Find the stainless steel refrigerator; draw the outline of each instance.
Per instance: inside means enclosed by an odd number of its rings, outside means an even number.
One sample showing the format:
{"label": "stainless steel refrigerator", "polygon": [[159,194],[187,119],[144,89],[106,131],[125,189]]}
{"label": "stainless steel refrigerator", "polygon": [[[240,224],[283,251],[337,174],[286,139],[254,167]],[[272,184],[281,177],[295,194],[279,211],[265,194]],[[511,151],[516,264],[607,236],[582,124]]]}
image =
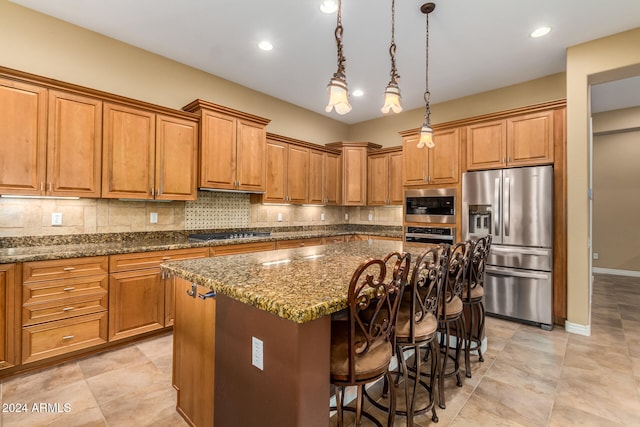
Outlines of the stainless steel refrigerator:
{"label": "stainless steel refrigerator", "polygon": [[491,234],[493,240],[485,272],[485,307],[487,313],[538,324],[545,329],[552,329],[553,282],[552,277],[553,253],[553,166],[541,166],[469,172],[463,174],[462,185],[462,230],[464,239],[480,237]]}

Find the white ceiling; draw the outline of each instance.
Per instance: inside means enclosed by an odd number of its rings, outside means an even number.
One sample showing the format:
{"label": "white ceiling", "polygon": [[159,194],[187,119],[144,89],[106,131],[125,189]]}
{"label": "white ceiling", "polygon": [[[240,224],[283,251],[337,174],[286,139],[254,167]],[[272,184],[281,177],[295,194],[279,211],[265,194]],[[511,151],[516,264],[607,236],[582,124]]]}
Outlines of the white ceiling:
{"label": "white ceiling", "polygon": [[[349,124],[379,117],[383,91],[389,80],[390,0],[343,0],[344,53],[347,59],[346,74],[350,90],[361,88],[365,93],[361,98],[350,97],[353,110],[345,116],[323,112],[327,101],[326,85],[337,67],[334,31],[337,16],[320,13],[320,0],[108,0],[10,0],[16,3],[175,60]],[[430,18],[429,80],[432,104],[518,83],[564,71],[567,47],[627,30],[640,27],[640,0],[439,0]],[[425,85],[425,17],[419,10],[423,0],[397,0],[396,9],[397,64],[405,109],[422,108]],[[553,29],[548,36],[537,39],[529,38],[528,33],[542,24]],[[266,37],[276,46],[269,53],[258,50],[256,44]],[[640,92],[640,79],[631,79],[636,94]],[[603,89],[597,99],[609,92]]]}

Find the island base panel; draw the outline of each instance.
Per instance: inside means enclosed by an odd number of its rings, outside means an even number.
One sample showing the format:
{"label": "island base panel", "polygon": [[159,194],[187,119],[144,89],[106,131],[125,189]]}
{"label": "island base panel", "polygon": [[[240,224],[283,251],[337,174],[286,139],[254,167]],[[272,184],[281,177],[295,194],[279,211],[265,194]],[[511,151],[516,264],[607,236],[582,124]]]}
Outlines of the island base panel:
{"label": "island base panel", "polygon": [[[330,315],[305,323],[299,324],[219,294],[217,300],[216,326],[215,393],[216,410],[214,417],[216,426],[247,426],[329,426],[329,405]],[[252,336],[263,341],[263,371],[252,365]]]}

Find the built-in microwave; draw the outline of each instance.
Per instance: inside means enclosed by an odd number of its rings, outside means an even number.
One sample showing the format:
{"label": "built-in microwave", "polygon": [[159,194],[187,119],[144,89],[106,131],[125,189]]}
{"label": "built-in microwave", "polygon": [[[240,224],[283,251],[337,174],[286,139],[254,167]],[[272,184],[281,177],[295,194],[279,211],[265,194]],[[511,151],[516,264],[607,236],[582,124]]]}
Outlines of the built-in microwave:
{"label": "built-in microwave", "polygon": [[444,188],[442,189],[409,189],[405,190],[405,222],[422,223],[436,223],[455,224],[456,188]]}

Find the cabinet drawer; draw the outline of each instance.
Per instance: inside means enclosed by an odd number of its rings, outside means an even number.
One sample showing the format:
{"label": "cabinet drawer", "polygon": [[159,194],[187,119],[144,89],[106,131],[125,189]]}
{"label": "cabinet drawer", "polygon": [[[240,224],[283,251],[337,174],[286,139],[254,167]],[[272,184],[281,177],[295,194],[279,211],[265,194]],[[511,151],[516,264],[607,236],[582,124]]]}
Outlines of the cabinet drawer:
{"label": "cabinet drawer", "polygon": [[28,326],[46,322],[61,320],[88,314],[99,313],[107,310],[108,306],[108,294],[105,290],[102,294],[91,295],[52,301],[39,304],[25,305],[22,311],[22,316],[23,326]]}
{"label": "cabinet drawer", "polygon": [[211,247],[210,255],[213,256],[229,255],[274,250],[275,248],[275,242],[260,242],[258,243],[251,243],[227,245],[223,246]]}
{"label": "cabinet drawer", "polygon": [[59,279],[67,279],[77,277],[87,276],[104,273],[108,273],[108,256],[99,256],[97,257],[90,257],[74,258],[59,260],[41,261],[27,262],[23,264],[23,282],[28,283],[40,281]]}
{"label": "cabinet drawer", "polygon": [[128,271],[150,268],[158,268],[163,262],[209,257],[209,248],[196,248],[194,249],[182,249],[163,251],[148,252],[114,255],[110,256],[109,263],[110,273]]}
{"label": "cabinet drawer", "polygon": [[23,304],[34,304],[48,302],[65,299],[71,297],[83,296],[101,294],[108,291],[108,278],[107,274],[96,275],[96,276],[76,278],[67,280],[61,280],[41,282],[23,285]]}
{"label": "cabinet drawer", "polygon": [[278,241],[276,245],[276,249],[282,249],[302,247],[314,246],[323,244],[323,238],[310,238],[308,239],[298,239],[294,240]]}
{"label": "cabinet drawer", "polygon": [[101,344],[107,343],[107,313],[103,312],[74,318],[22,328],[22,359],[23,363],[31,362]]}

